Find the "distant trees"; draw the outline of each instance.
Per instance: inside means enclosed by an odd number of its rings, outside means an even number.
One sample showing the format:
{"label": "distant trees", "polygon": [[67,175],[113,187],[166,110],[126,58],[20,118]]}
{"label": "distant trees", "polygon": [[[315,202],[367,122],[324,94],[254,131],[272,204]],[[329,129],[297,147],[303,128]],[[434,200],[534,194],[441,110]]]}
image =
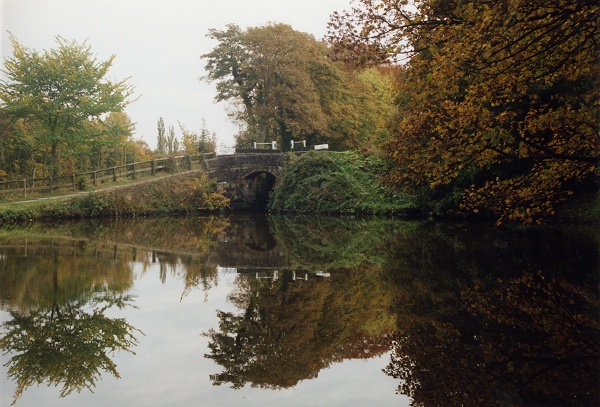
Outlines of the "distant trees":
{"label": "distant trees", "polygon": [[[385,103],[386,98],[377,98],[374,94],[370,77],[362,77],[327,58],[328,49],[324,43],[316,41],[311,35],[296,31],[285,24],[273,24],[241,30],[238,26],[231,24],[224,30],[211,29],[207,35],[218,42],[212,52],[205,54],[207,75],[202,79],[217,83],[216,101],[230,101],[236,109],[232,115],[234,119],[244,124],[243,131],[237,135],[237,144],[241,146],[248,145],[253,141],[260,142],[278,140],[285,149],[289,148],[291,139],[307,139],[310,143],[327,142],[338,148],[353,148],[362,143],[383,127],[380,117],[390,110],[386,105],[380,111],[381,103]],[[374,70],[371,75],[385,76],[380,71]]]}
{"label": "distant trees", "polygon": [[217,145],[215,132],[210,132],[207,128],[205,119],[202,119],[202,127],[199,134],[193,132],[189,130],[181,123],[179,123],[180,129],[182,133],[182,141],[183,151],[187,154],[207,153],[216,151]]}
{"label": "distant trees", "polygon": [[206,121],[202,118],[202,127],[199,134],[190,130],[183,124],[178,122],[182,137],[180,142],[176,135],[174,126],[170,125],[167,134],[165,131],[164,119],[160,116],[157,126],[158,133],[157,138],[157,148],[155,153],[160,156],[172,155],[181,153],[193,155],[195,154],[213,152],[216,150],[216,132],[210,133],[206,126]]}
{"label": "distant trees", "polygon": [[597,185],[599,174],[600,143],[598,99],[600,95],[598,3],[584,0],[530,2],[422,1],[413,8],[406,7],[406,2],[383,0],[360,0],[351,12],[333,15],[328,39],[333,45],[331,55],[338,59],[365,64],[379,64],[405,58],[406,64],[401,67],[395,82],[398,113],[392,123],[393,135],[385,144],[387,155],[396,165],[391,177],[395,183],[421,193],[432,207],[442,211],[459,207],[470,212],[491,214],[500,220],[532,221],[554,214],[555,206],[586,185]]}
{"label": "distant trees", "polygon": [[[13,56],[6,59],[4,72],[8,80],[0,82],[0,96],[3,121],[3,145],[11,140],[6,140],[7,126],[14,126],[18,129],[25,130],[31,142],[26,149],[32,148],[39,153],[43,149],[44,163],[51,173],[57,175],[61,170],[61,156],[74,152],[81,153],[82,149],[108,135],[102,125],[102,116],[111,112],[120,112],[130,101],[133,89],[126,81],[112,82],[105,78],[114,59],[114,55],[105,61],[98,61],[92,53],[89,45],[72,42],[56,37],[58,48],[40,53],[24,47],[12,36]],[[27,154],[29,159],[33,158],[30,153],[25,153],[21,148],[26,146],[21,145],[18,152]]]}
{"label": "distant trees", "polygon": [[160,155],[167,155],[167,141],[164,122],[164,118],[160,117],[157,123],[157,146],[156,153]]}

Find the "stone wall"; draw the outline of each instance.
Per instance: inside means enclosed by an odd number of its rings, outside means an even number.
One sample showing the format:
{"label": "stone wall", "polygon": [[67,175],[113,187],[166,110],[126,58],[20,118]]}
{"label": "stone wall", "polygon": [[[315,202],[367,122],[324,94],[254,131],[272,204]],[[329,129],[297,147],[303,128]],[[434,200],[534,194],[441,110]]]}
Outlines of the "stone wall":
{"label": "stone wall", "polygon": [[269,192],[272,188],[275,181],[280,175],[290,158],[289,154],[277,153],[243,154],[224,155],[204,161],[203,166],[207,171],[210,178],[217,182],[218,190],[231,200],[232,209],[264,209]]}

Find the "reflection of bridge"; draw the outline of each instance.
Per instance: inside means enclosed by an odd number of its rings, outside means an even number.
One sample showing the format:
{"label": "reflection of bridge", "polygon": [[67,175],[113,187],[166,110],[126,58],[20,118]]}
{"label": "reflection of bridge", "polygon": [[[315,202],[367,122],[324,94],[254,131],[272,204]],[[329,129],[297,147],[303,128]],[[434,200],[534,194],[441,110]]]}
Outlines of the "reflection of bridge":
{"label": "reflection of bridge", "polygon": [[285,279],[287,278],[293,281],[300,280],[308,280],[309,276],[324,277],[330,277],[330,273],[327,273],[319,271],[315,273],[305,271],[301,272],[298,272],[294,270],[284,270],[280,276],[280,270],[274,270],[270,271],[255,271],[255,279],[268,279],[273,281],[277,281],[281,278]]}
{"label": "reflection of bridge", "polygon": [[290,155],[279,152],[257,153],[227,155],[222,155],[211,159],[205,160],[203,164],[208,173],[209,177],[217,181],[219,190],[231,200],[232,209],[264,209],[268,200],[268,195],[288,160]]}

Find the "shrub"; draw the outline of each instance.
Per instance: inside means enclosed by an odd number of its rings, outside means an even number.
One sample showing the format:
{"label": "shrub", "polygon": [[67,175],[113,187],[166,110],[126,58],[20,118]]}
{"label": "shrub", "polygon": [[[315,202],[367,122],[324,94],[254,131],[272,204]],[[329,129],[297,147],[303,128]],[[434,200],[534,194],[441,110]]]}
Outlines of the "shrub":
{"label": "shrub", "polygon": [[400,199],[384,187],[378,175],[382,170],[383,166],[381,162],[375,158],[366,158],[352,152],[341,153],[321,152],[309,152],[292,161],[278,180],[274,188],[269,205],[271,210],[279,212],[346,214],[377,214],[394,213],[406,208],[410,203],[405,199]]}

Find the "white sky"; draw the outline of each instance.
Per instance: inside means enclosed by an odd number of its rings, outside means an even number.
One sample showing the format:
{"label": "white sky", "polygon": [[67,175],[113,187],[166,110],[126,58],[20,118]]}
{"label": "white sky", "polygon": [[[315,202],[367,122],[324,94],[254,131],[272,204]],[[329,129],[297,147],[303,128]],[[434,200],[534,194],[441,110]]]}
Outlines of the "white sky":
{"label": "white sky", "polygon": [[350,0],[0,0],[0,53],[3,59],[13,54],[8,32],[12,33],[23,46],[38,51],[56,48],[56,36],[81,43],[86,41],[99,60],[105,60],[115,53],[116,57],[108,76],[112,81],[130,77],[129,83],[135,86],[135,94],[139,99],[127,107],[126,111],[136,125],[136,138],[143,138],[153,149],[156,144],[156,123],[162,115],[166,126],[173,125],[180,140],[179,121],[190,130],[199,132],[204,117],[208,129],[217,133],[219,143],[231,147],[236,128],[227,117],[227,103],[213,103],[215,88],[198,80],[203,75],[205,62],[199,56],[209,52],[216,44],[206,37],[209,28],[224,29],[226,24],[234,23],[243,28],[261,26],[270,22],[285,23],[300,31],[311,33],[319,40],[324,36],[331,12],[349,8]]}

